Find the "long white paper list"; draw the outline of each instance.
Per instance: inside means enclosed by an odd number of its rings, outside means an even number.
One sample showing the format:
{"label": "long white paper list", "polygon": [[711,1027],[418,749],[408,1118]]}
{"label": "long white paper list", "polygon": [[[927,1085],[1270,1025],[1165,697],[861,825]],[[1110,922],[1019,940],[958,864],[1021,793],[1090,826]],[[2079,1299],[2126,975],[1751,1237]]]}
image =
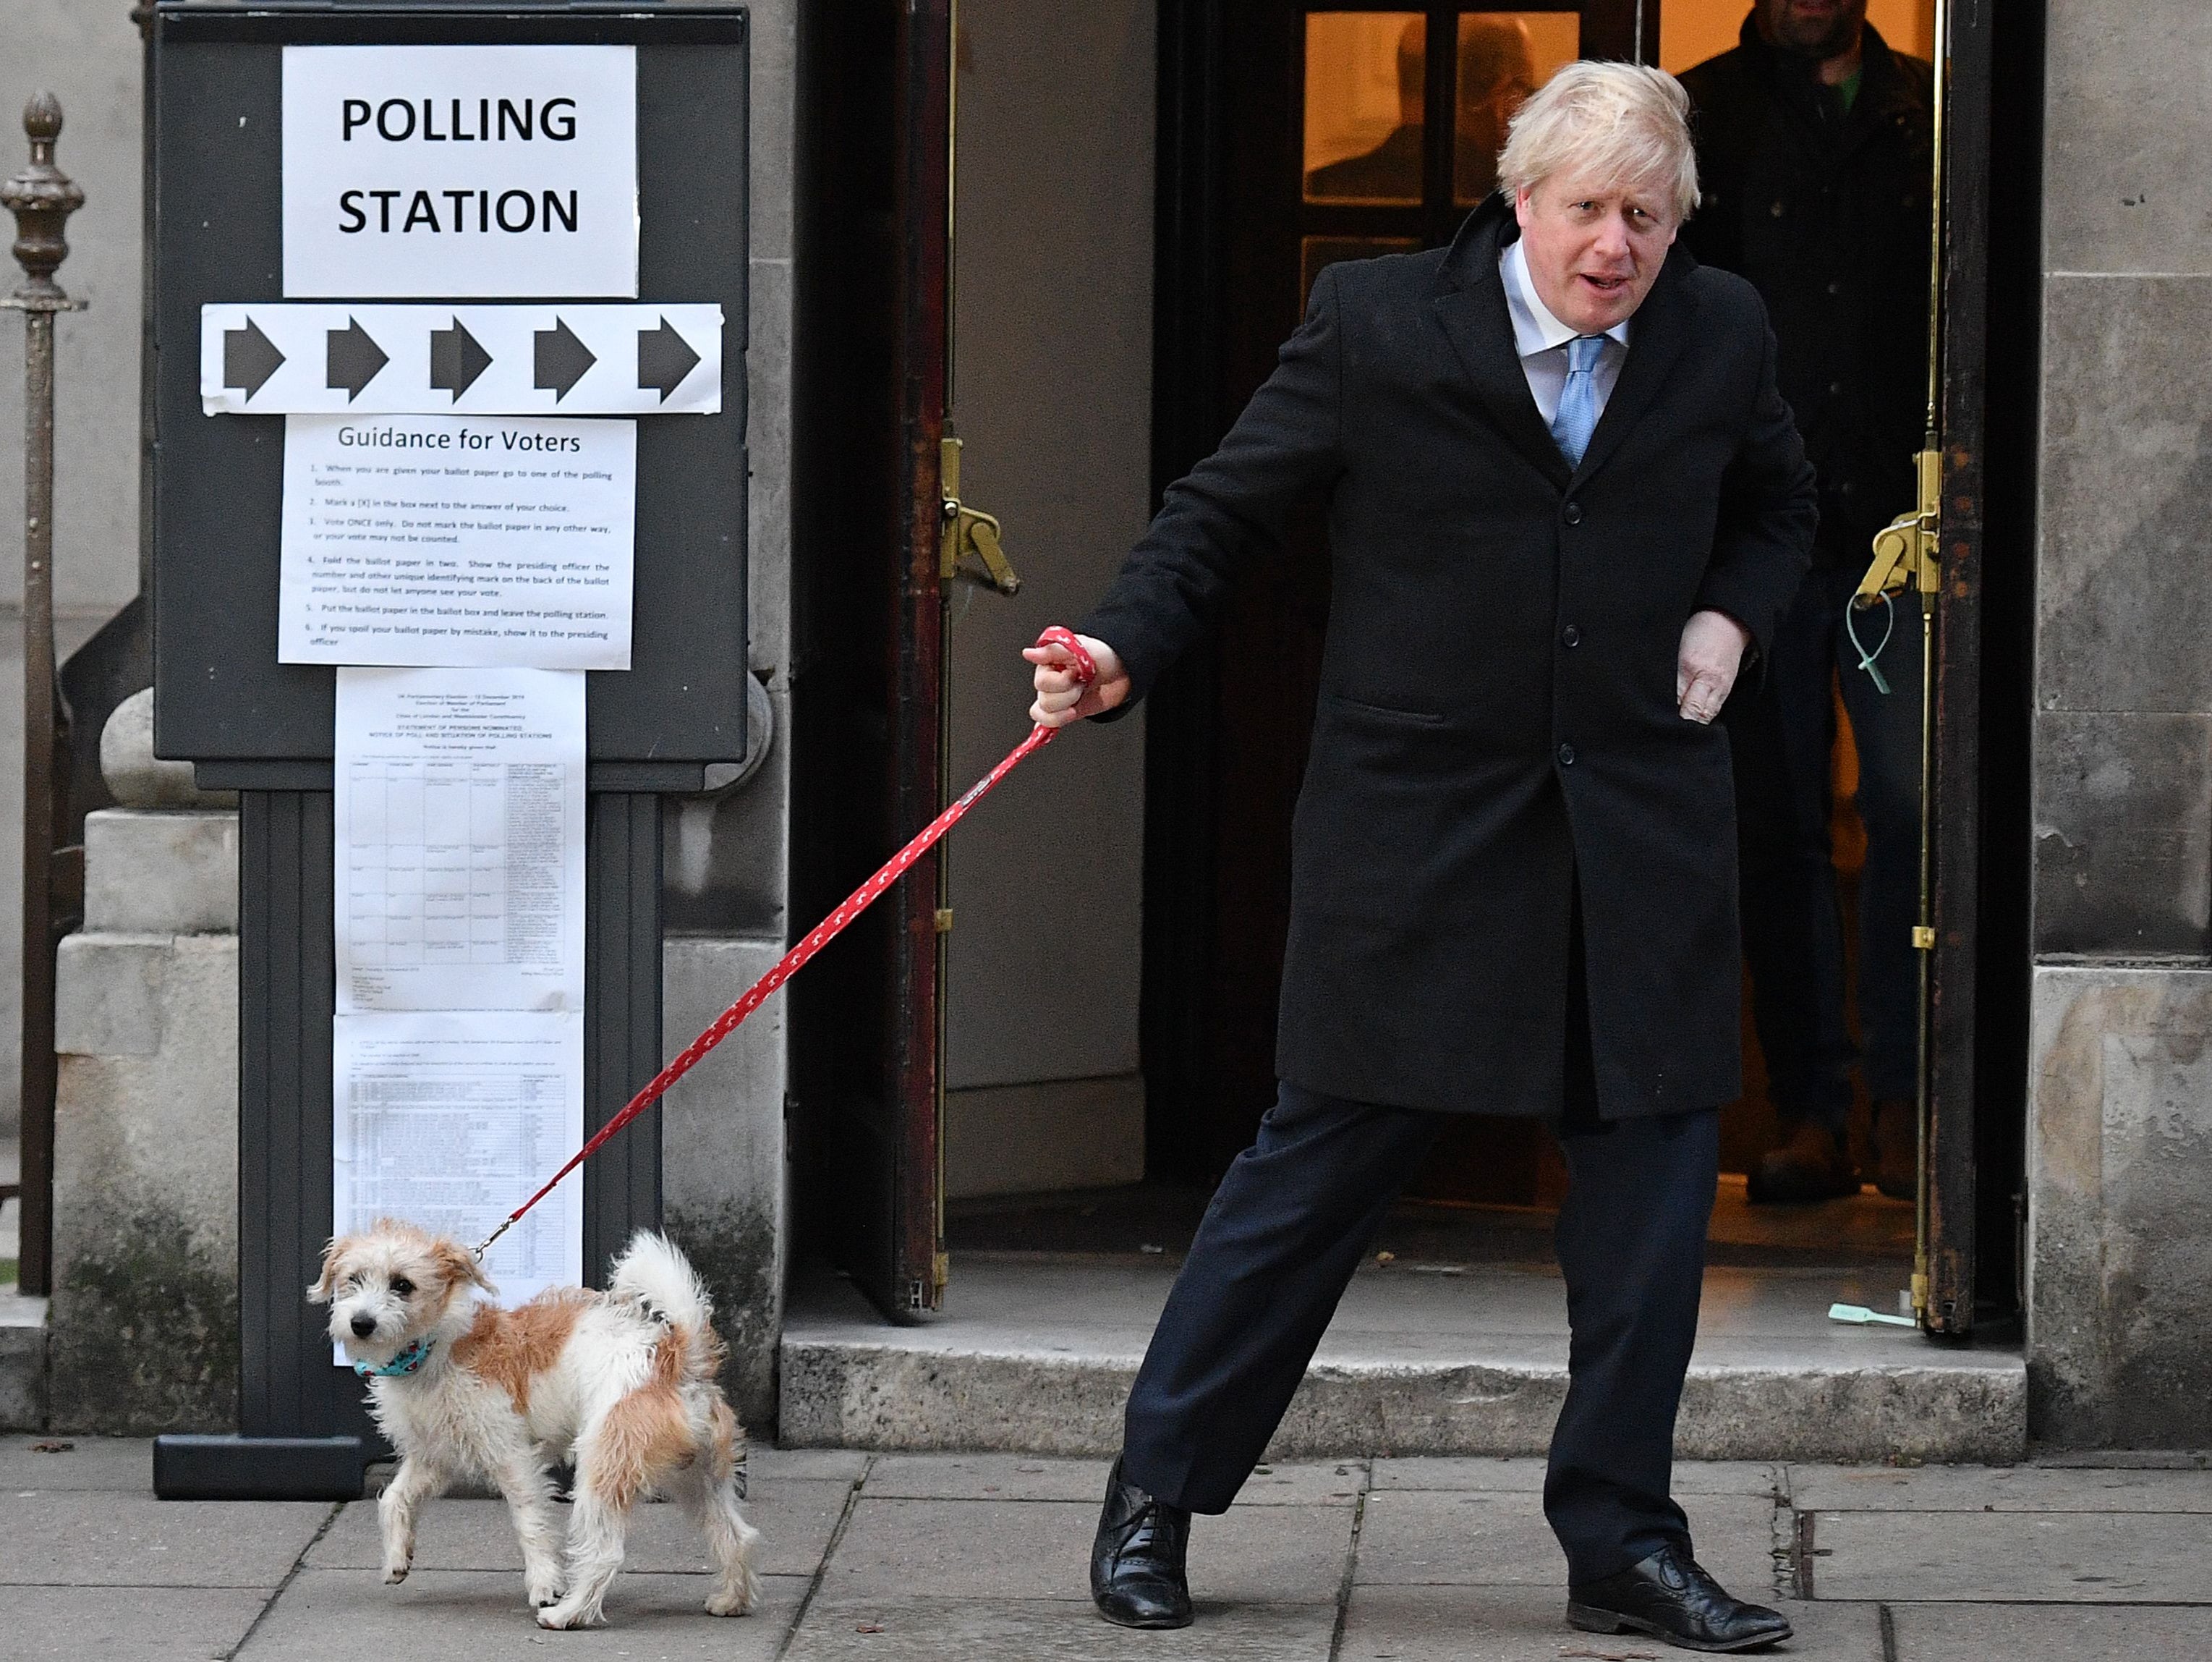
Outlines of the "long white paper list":
{"label": "long white paper list", "polygon": [[573,671],[339,668],[337,675],[336,822],[338,827],[336,934],[338,1013],[411,1010],[580,1010],[583,1009],[586,677]]}
{"label": "long white paper list", "polygon": [[[396,1217],[474,1245],[544,1181],[582,1141],[582,1014],[492,1013],[339,1015],[335,1023],[334,1212],[340,1233],[367,1227],[380,1216]],[[549,1287],[580,1282],[582,1277],[580,1184],[573,1181],[547,1197],[495,1246],[484,1267],[510,1306]]]}
{"label": "long white paper list", "polygon": [[279,661],[307,664],[626,669],[630,666],[636,473],[635,421],[407,416],[357,417],[287,416],[280,551]]}

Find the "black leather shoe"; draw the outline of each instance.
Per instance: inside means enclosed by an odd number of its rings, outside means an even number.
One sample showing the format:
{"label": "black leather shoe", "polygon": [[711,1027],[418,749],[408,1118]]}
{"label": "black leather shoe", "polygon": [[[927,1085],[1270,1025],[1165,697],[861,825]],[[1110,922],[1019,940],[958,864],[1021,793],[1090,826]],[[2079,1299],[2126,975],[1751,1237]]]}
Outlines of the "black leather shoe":
{"label": "black leather shoe", "polygon": [[1860,1187],[1859,1177],[1839,1138],[1826,1127],[1809,1121],[1799,1123],[1784,1145],[1764,1154],[1748,1177],[1747,1200],[1753,1204],[1814,1202],[1858,1194]]}
{"label": "black leather shoe", "polygon": [[1735,1599],[1683,1549],[1665,1546],[1637,1564],[1603,1580],[1571,1588],[1567,1616],[1571,1627],[1604,1635],[1632,1630],[1652,1635],[1683,1648],[1717,1653],[1751,1650],[1790,1638],[1794,1629],[1778,1611]]}
{"label": "black leather shoe", "polygon": [[1189,1625],[1194,1616],[1185,1574],[1190,1513],[1164,1502],[1122,1478],[1119,1458],[1110,1472],[1091,1558],[1091,1581],[1093,1599],[1101,1614],[1111,1622],[1133,1629],[1178,1629]]}

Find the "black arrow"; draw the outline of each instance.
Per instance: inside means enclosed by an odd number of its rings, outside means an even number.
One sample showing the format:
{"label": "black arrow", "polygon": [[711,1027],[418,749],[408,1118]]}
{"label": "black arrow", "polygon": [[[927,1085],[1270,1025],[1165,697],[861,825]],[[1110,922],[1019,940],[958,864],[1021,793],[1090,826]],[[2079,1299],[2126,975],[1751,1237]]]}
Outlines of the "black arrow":
{"label": "black arrow", "polygon": [[456,317],[447,331],[434,331],[430,337],[429,384],[433,390],[447,390],[456,401],[494,360]]}
{"label": "black arrow", "polygon": [[638,387],[657,388],[663,403],[700,362],[700,356],[663,316],[657,330],[638,332]]}
{"label": "black arrow", "polygon": [[540,390],[554,390],[558,402],[596,362],[596,356],[569,330],[564,320],[557,320],[554,329],[534,332],[534,387]]}
{"label": "black arrow", "polygon": [[249,317],[244,328],[224,332],[224,387],[243,390],[249,401],[286,361],[285,356]]}
{"label": "black arrow", "polygon": [[349,317],[348,329],[326,331],[326,387],[331,389],[345,388],[350,404],[389,362],[387,356],[356,320]]}

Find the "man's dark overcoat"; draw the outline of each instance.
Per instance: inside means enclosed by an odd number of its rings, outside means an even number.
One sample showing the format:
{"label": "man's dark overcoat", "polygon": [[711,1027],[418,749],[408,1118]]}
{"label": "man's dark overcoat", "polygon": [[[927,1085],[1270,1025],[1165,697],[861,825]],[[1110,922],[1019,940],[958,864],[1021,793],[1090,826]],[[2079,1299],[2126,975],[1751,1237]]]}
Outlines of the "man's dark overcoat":
{"label": "man's dark overcoat", "polygon": [[[1775,348],[1754,289],[1674,248],[1635,319],[1621,374],[1580,466],[1571,469],[1545,428],[1518,362],[1498,265],[1502,240],[1519,234],[1508,207],[1494,198],[1448,249],[1330,266],[1317,281],[1307,318],[1216,454],[1176,485],[1103,601],[1079,627],[1115,648],[1139,697],[1206,626],[1242,560],[1274,550],[1285,514],[1317,487],[1328,494],[1334,592],[1311,747],[1294,823],[1292,893],[1276,1059],[1281,1077],[1309,1089],[1388,1105],[1509,1114],[1557,1114],[1563,1102],[1571,924],[1579,884],[1597,1110],[1609,1118],[1711,1107],[1739,1094],[1740,986],[1733,785],[1726,734],[1679,715],[1674,682],[1681,627],[1701,607],[1728,612],[1764,642],[1806,568],[1816,518],[1813,474],[1775,381]],[[1264,697],[1267,664],[1237,667]]]}

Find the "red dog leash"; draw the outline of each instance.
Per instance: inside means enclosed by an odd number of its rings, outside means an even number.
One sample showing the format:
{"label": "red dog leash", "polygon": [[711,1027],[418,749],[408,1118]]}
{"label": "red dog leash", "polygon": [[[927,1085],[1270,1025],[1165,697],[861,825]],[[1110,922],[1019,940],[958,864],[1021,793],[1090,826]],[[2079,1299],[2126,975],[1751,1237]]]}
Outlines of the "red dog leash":
{"label": "red dog leash", "polygon": [[[541,1188],[501,1223],[474,1251],[480,1260],[497,1239],[619,1130],[659,1099],[927,852],[1018,764],[1054,738],[1059,729],[1040,724],[984,777],[945,810],[837,907],[640,1091]],[[1072,631],[1055,625],[1042,631],[1037,644],[1061,646],[1073,654],[1077,679],[1086,685],[1096,679],[1096,664]]]}

